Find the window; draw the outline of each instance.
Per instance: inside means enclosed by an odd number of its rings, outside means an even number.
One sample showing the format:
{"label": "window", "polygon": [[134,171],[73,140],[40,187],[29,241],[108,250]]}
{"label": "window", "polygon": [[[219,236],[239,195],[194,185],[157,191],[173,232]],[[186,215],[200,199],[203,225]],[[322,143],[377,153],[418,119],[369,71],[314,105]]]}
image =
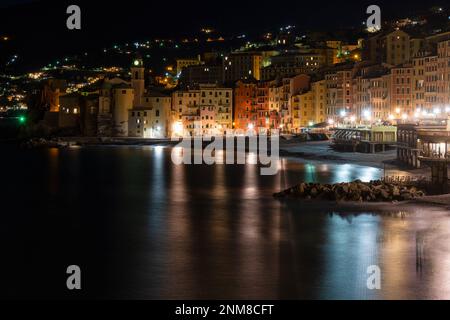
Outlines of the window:
{"label": "window", "polygon": [[156,117],[159,117],[160,113],[159,110],[156,110]]}

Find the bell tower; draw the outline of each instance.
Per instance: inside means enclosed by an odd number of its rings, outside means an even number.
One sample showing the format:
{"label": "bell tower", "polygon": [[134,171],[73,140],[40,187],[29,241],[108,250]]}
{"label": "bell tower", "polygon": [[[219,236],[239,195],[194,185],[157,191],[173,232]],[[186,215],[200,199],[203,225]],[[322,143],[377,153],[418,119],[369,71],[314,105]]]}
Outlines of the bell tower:
{"label": "bell tower", "polygon": [[133,60],[131,68],[131,83],[134,90],[134,99],[133,106],[139,106],[141,105],[143,94],[144,96],[145,84],[144,73],[145,69],[143,65],[143,61],[142,59],[138,57]]}

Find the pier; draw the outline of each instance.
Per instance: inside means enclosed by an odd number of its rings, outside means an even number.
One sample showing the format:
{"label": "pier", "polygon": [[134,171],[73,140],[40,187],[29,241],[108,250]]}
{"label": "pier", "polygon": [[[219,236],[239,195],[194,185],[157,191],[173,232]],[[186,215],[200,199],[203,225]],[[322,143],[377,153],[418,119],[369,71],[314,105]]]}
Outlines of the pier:
{"label": "pier", "polygon": [[340,128],[336,129],[332,139],[333,144],[333,148],[345,151],[368,153],[384,152],[388,146],[392,146],[396,144],[397,129],[393,126],[373,126],[371,127],[356,127]]}

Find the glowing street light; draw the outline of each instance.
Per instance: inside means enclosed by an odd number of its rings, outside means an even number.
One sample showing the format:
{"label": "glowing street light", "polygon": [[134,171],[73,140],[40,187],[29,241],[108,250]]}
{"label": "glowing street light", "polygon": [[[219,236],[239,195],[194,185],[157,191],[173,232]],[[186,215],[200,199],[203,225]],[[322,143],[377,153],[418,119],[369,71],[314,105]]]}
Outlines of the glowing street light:
{"label": "glowing street light", "polygon": [[177,122],[176,122],[172,125],[172,129],[174,133],[180,135],[183,131],[183,126],[181,122],[179,121]]}

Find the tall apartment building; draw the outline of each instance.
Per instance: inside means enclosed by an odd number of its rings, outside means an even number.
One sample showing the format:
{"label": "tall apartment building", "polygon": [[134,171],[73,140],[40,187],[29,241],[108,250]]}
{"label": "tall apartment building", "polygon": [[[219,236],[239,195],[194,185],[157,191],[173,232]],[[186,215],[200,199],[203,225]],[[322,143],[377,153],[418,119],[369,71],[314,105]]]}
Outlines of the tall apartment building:
{"label": "tall apartment building", "polygon": [[270,90],[272,83],[270,82],[259,82],[257,86],[257,125],[261,134],[261,130],[263,127],[266,131],[272,129],[279,129],[280,125],[280,117],[278,111],[270,108]]}
{"label": "tall apartment building", "polygon": [[426,79],[425,74],[425,70],[426,60],[428,55],[424,52],[418,54],[412,59],[413,71],[413,82],[412,86],[413,92],[413,107],[417,112],[422,113],[426,111],[425,106],[425,81]]}
{"label": "tall apartment building", "polygon": [[175,119],[182,125],[184,133],[188,133],[192,135],[197,134],[226,134],[232,127],[233,92],[232,88],[224,88],[213,85],[200,85],[197,89],[189,90],[181,90],[175,91],[172,95],[172,108],[176,115]]}
{"label": "tall apartment building", "polygon": [[242,130],[257,128],[259,124],[258,121],[258,115],[257,110],[258,102],[258,87],[256,81],[238,81],[235,87],[234,92],[234,124],[235,129]]}
{"label": "tall apartment building", "polygon": [[413,49],[411,52],[411,38],[407,33],[399,29],[394,31],[386,33],[380,33],[367,39],[364,44],[363,56],[365,60],[371,61],[377,63],[386,63],[394,66],[402,64],[410,61],[411,55],[420,50],[420,39],[413,39],[412,43]]}
{"label": "tall apartment building", "polygon": [[388,119],[390,111],[390,96],[389,92],[390,76],[390,70],[383,65],[375,64],[367,64],[365,65],[359,65],[353,79],[353,110],[352,114],[358,122],[367,123]]}
{"label": "tall apartment building", "polygon": [[326,84],[325,80],[316,81],[311,83],[311,90],[313,94],[314,112],[314,124],[318,124],[327,122],[326,107],[327,100],[326,93]]}
{"label": "tall apartment building", "polygon": [[409,61],[411,52],[410,49],[410,39],[409,35],[405,32],[400,30],[397,30],[393,32],[386,35],[384,42],[385,50],[385,60],[387,64],[396,66],[404,63]]}
{"label": "tall apartment building", "polygon": [[260,70],[262,65],[262,61],[263,57],[261,53],[255,52],[242,52],[238,53],[232,53],[228,55],[223,58],[223,82],[228,84],[240,80],[249,79],[253,79],[260,80]]}
{"label": "tall apartment building", "polygon": [[280,117],[276,107],[271,106],[275,109],[270,110],[269,105],[269,91],[274,88],[270,87],[271,82],[239,81],[234,90],[234,117],[235,129],[243,130],[254,129],[260,133],[266,133],[271,129],[279,129],[280,123]]}
{"label": "tall apartment building", "polygon": [[223,70],[222,66],[212,65],[192,65],[183,68],[180,75],[179,82],[182,86],[197,86],[201,84],[213,84],[220,85],[223,80]]}
{"label": "tall apartment building", "polygon": [[301,128],[305,128],[311,126],[315,124],[315,106],[314,95],[311,90],[307,90],[307,91],[291,96],[292,110],[292,125],[291,132],[299,133],[301,130]]}
{"label": "tall apartment building", "polygon": [[439,93],[439,88],[440,80],[439,82],[438,61],[438,55],[430,55],[425,58],[425,96],[424,94],[425,102],[425,110],[430,113],[437,111],[440,106],[439,98],[443,97]]}
{"label": "tall apartment building", "polygon": [[369,78],[370,80],[369,90],[370,108],[370,116],[373,121],[377,121],[379,122],[389,120],[393,113],[393,111],[391,108],[391,97],[390,93],[391,79],[390,74],[388,71],[384,73],[382,72]]}
{"label": "tall apartment building", "polygon": [[397,119],[403,119],[413,117],[416,111],[414,107],[413,98],[413,68],[412,64],[406,64],[399,66],[393,67],[391,70],[391,101],[392,107],[395,112],[394,116]]}
{"label": "tall apartment building", "polygon": [[370,97],[369,90],[371,81],[366,72],[369,72],[364,69],[360,69],[357,74],[354,78],[352,83],[352,87],[353,99],[352,97],[353,104],[351,110],[352,110],[351,114],[356,117],[357,121],[367,121],[367,122],[372,120],[372,110],[370,104]]}
{"label": "tall apartment building", "polygon": [[341,118],[353,113],[353,73],[355,72],[353,64],[345,64],[343,65],[337,66],[329,70],[325,74],[325,80],[327,92],[327,108],[326,112],[329,119],[339,122]]}
{"label": "tall apartment building", "polygon": [[448,38],[442,41],[437,44],[438,66],[438,102],[444,109],[444,111],[449,112],[450,110],[450,34]]}
{"label": "tall apartment building", "polygon": [[263,67],[261,70],[261,80],[271,80],[277,78],[286,78],[301,74],[309,74],[314,72],[326,65],[326,56],[322,54],[311,52],[313,53],[290,53],[274,56],[270,58],[271,61],[269,66]]}
{"label": "tall apartment building", "polygon": [[292,96],[291,98],[292,110],[292,127],[291,132],[298,133],[304,128],[310,127],[314,125],[325,123],[327,121],[326,114],[326,84],[325,80],[311,82],[310,88]]}
{"label": "tall apartment building", "polygon": [[310,76],[302,74],[290,78],[286,78],[270,82],[269,87],[269,110],[278,113],[280,120],[280,129],[285,132],[290,132],[293,127],[291,97],[309,89],[310,85]]}

